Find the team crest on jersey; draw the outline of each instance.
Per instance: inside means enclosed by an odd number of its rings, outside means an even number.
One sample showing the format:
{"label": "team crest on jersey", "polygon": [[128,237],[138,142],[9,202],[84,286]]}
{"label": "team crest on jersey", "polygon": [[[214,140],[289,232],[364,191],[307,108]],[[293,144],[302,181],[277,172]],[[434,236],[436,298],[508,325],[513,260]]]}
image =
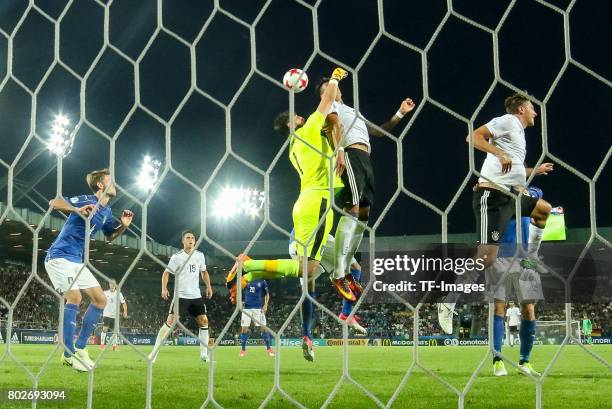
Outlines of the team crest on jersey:
{"label": "team crest on jersey", "polygon": [[492,231],[491,235],[493,240],[496,241],[498,241],[500,237],[500,233],[497,231]]}

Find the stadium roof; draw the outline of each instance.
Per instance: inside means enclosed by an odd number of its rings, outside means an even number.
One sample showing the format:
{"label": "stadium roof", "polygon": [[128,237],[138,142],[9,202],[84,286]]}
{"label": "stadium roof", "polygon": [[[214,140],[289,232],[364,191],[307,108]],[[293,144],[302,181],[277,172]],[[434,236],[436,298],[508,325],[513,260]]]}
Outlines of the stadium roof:
{"label": "stadium roof", "polygon": [[[94,236],[90,246],[90,258],[95,267],[114,276],[121,275],[138,255],[141,245],[140,233],[132,230],[111,242],[107,242],[100,231]],[[33,234],[14,213],[9,213],[6,220],[0,226],[0,257],[7,259],[31,260]],[[405,250],[408,244],[431,243],[441,243],[441,235],[413,235],[411,236],[382,236],[376,238],[377,249],[383,248],[387,250]],[[65,222],[63,217],[57,217],[55,212],[45,219],[39,234],[38,251],[41,259]],[[257,240],[249,251],[250,255],[260,257],[286,257],[288,252],[288,240]],[[162,262],[167,262],[170,256],[180,249],[159,243],[149,238],[146,248]],[[214,248],[210,251],[205,251],[207,258],[207,264],[221,269],[229,267],[233,262],[221,250]],[[14,211],[34,230],[43,218],[43,214],[26,209],[18,208]],[[135,267],[136,271],[147,271],[160,272],[161,266],[150,257],[144,253]],[[568,229],[567,242],[586,242],[590,235],[590,229]],[[243,252],[248,247],[249,241],[225,241],[220,244],[232,254]],[[474,243],[475,234],[449,234],[448,243]],[[598,228],[599,233],[608,240],[612,240],[612,227]],[[367,238],[361,245],[361,251],[368,252]],[[0,215],[6,210],[6,205],[0,202]]]}

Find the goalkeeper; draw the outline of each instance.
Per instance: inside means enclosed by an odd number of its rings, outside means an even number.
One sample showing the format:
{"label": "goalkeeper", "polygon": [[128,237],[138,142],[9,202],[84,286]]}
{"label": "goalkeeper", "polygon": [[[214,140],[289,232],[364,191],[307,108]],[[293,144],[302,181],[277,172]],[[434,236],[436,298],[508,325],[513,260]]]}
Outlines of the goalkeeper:
{"label": "goalkeeper", "polygon": [[[291,119],[287,111],[278,115],[274,122],[274,129],[286,137],[291,137],[289,150],[290,160],[299,175],[301,188],[299,196],[293,207],[293,222],[298,251],[299,260],[284,259],[278,260],[252,260],[246,255],[239,255],[235,264],[227,276],[226,284],[230,292],[230,299],[235,303],[237,288],[237,272],[240,267],[244,272],[241,284],[243,289],[248,282],[257,279],[275,279],[287,277],[300,277],[304,276],[302,260],[307,259],[307,278],[312,281],[319,266],[325,241],[333,226],[333,218],[332,201],[330,189],[342,187],[342,182],[336,177],[333,181],[333,149],[322,131],[324,127],[325,117],[336,97],[338,82],[348,75],[347,71],[341,68],[336,68],[315,112],[310,115],[307,120],[297,114]],[[304,357],[310,361],[314,360],[311,339],[305,335],[303,345]],[[347,298],[356,299],[348,285],[345,293]],[[295,122],[296,136],[290,135],[291,121]]]}
{"label": "goalkeeper", "polygon": [[583,327],[584,338],[585,337],[587,344],[592,345],[592,323],[591,321],[585,313],[582,323]]}

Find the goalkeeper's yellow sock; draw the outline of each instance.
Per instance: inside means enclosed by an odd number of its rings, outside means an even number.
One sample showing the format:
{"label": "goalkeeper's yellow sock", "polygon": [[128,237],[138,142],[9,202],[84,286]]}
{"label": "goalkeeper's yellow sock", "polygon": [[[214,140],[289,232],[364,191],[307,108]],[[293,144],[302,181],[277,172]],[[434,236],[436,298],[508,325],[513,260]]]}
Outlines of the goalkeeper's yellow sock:
{"label": "goalkeeper's yellow sock", "polygon": [[261,278],[268,279],[291,277],[298,277],[299,269],[299,262],[294,260],[287,259],[267,260],[251,260],[244,261],[243,270],[248,273],[255,279]]}

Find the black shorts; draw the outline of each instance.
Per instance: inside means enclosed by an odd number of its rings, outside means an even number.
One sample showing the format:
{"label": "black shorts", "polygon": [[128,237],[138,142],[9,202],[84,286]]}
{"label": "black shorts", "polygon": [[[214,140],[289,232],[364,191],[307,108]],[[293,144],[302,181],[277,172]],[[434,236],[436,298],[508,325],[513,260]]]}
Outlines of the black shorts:
{"label": "black shorts", "polygon": [[115,318],[107,317],[108,316],[103,316],[103,327],[114,328]]}
{"label": "black shorts", "polygon": [[[190,315],[194,317],[201,315],[206,315],[207,311],[206,306],[202,298],[189,299],[183,298],[179,298],[179,313],[181,318]],[[174,300],[173,300],[170,306],[169,314],[174,314],[173,310]]]}
{"label": "black shorts", "polygon": [[[515,202],[513,197],[495,189],[477,187],[473,196],[473,208],[476,220],[476,231],[480,244],[497,244],[502,236],[509,221],[516,216],[515,209]],[[538,199],[524,193],[520,195],[521,216],[530,216],[537,203]]]}
{"label": "black shorts", "polygon": [[345,148],[345,154],[346,168],[341,177],[344,187],[338,196],[339,205],[345,207],[352,207],[356,205],[363,207],[372,206],[374,202],[375,187],[374,180],[374,174],[369,154],[362,150],[354,148]]}
{"label": "black shorts", "polygon": [[509,326],[509,331],[512,333],[517,333],[518,331],[518,327],[516,326]]}

